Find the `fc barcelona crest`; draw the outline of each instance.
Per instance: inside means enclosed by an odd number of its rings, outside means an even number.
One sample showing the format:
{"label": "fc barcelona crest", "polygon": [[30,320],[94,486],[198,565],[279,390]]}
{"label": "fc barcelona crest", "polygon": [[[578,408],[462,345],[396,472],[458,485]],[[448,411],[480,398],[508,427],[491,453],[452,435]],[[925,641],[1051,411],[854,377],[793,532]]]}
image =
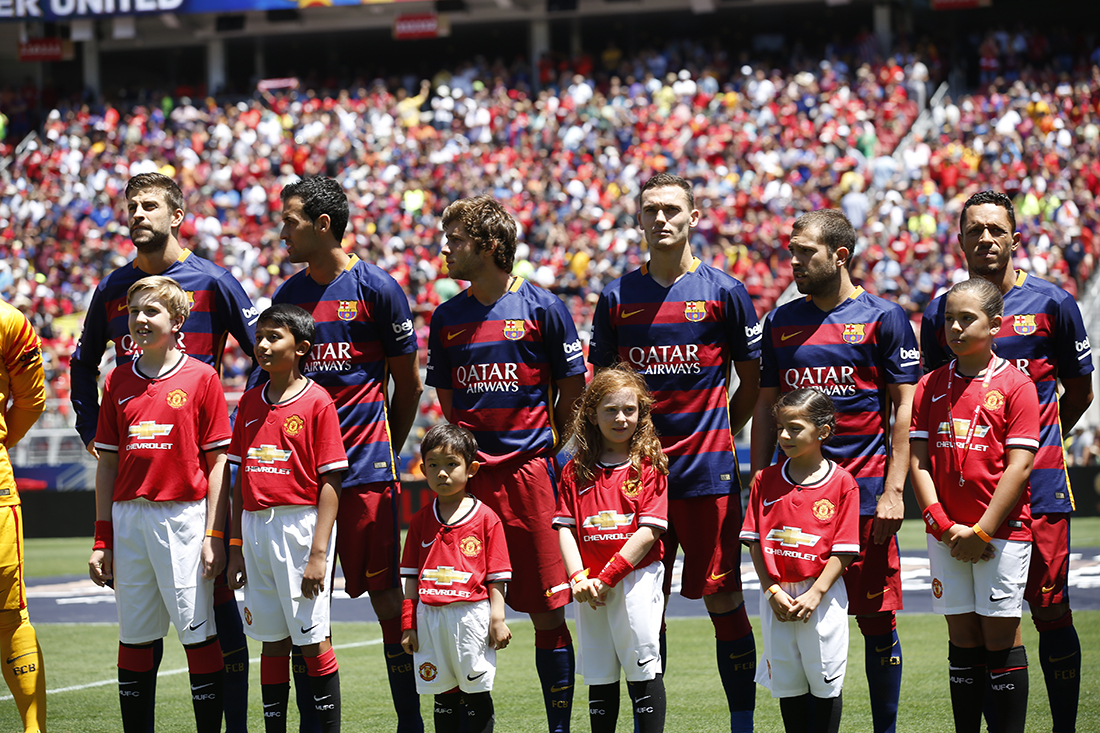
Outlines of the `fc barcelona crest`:
{"label": "fc barcelona crest", "polygon": [[705,301],[687,301],[685,304],[685,310],[684,314],[687,321],[692,322],[699,322],[704,320],[706,316]]}
{"label": "fc barcelona crest", "polygon": [[185,291],[188,300],[189,310],[193,311],[195,307],[195,300],[194,291]]}
{"label": "fc barcelona crest", "polygon": [[504,320],[503,333],[506,339],[516,341],[521,340],[525,334],[525,322],[522,320]]}
{"label": "fc barcelona crest", "polygon": [[168,393],[166,397],[167,404],[174,409],[179,409],[187,402],[187,395],[185,391],[181,389],[175,389]]}
{"label": "fc barcelona crest", "polygon": [[861,323],[855,324],[845,324],[842,336],[844,342],[851,345],[861,344],[866,339],[866,324]]}
{"label": "fc barcelona crest", "polygon": [[354,321],[357,315],[357,302],[349,300],[339,300],[338,312],[337,314],[340,319],[346,321]]}
{"label": "fc barcelona crest", "polygon": [[1013,323],[1014,332],[1019,335],[1029,335],[1034,334],[1037,328],[1036,323],[1036,314],[1016,314]]}

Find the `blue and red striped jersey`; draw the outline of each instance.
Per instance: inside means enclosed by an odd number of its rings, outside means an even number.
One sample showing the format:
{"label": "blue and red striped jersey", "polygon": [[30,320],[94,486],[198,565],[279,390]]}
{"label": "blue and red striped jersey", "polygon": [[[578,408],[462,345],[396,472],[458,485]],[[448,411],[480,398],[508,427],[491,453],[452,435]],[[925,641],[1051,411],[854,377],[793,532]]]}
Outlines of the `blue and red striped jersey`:
{"label": "blue and red striped jersey", "polygon": [[[1030,476],[1032,514],[1072,512],[1075,507],[1066,469],[1059,415],[1057,382],[1059,378],[1073,378],[1091,374],[1094,370],[1091,347],[1079,308],[1072,296],[1054,284],[1021,271],[1014,286],[1004,297],[1003,325],[995,336],[994,349],[998,356],[1007,359],[1035,382],[1040,404],[1040,444]],[[922,318],[921,341],[925,370],[929,372],[949,362],[954,356],[946,344],[944,325],[945,295],[931,301]]]}
{"label": "blue and red striped jersey", "polygon": [[872,295],[858,286],[851,296],[827,313],[819,309],[808,296],[786,304],[771,312],[764,322],[761,386],[787,392],[802,388],[816,387],[832,397],[837,413],[836,434],[823,446],[823,454],[851,473],[860,487],[860,515],[872,516],[883,489],[888,458],[890,422],[888,384],[915,384],[921,376],[918,342],[908,319],[900,306]]}
{"label": "blue and red striped jersey", "polygon": [[467,290],[437,307],[430,322],[427,382],[430,386],[453,391],[451,421],[470,430],[477,439],[481,459],[489,465],[550,455],[557,440],[558,427],[554,423],[555,382],[586,373],[581,343],[567,309],[557,296],[520,278],[515,278],[505,294],[493,304],[485,306]]}
{"label": "blue and red striped jersey", "polygon": [[[227,270],[184,249],[177,261],[161,274],[175,280],[189,296],[190,313],[182,328],[179,344],[182,351],[219,371],[227,336],[230,332],[248,356],[253,357],[255,326],[258,312],[236,278]],[[148,275],[131,262],[106,276],[96,288],[86,315],[81,338],[71,358],[71,397],[76,416],[76,427],[85,445],[95,438],[99,412],[98,389],[99,366],[109,340],[115,343],[116,367],[129,363],[141,353],[134,346],[128,330],[127,292],[131,285]],[[255,384],[259,370],[254,367],[248,386]]]}
{"label": "blue and red striped jersey", "polygon": [[649,275],[648,264],[610,283],[601,294],[594,316],[593,336],[588,359],[598,369],[624,361],[644,376],[655,401],[652,417],[669,462],[669,499],[726,494],[740,489],[738,464],[730,428],[728,392],[732,363],[759,359],[761,327],[750,298],[741,282],[695,258],[688,272],[667,289]]}
{"label": "blue and red striped jersey", "polygon": [[400,447],[392,445],[389,432],[387,403],[389,374],[387,359],[416,352],[417,344],[407,297],[393,278],[380,268],[353,255],[344,270],[330,283],[323,286],[310,277],[308,268],[294,274],[281,285],[273,297],[273,302],[297,305],[312,313],[316,326],[315,342],[302,369],[303,373],[328,391],[336,407],[350,468],[343,477],[344,487],[397,480],[399,475],[396,454]]}

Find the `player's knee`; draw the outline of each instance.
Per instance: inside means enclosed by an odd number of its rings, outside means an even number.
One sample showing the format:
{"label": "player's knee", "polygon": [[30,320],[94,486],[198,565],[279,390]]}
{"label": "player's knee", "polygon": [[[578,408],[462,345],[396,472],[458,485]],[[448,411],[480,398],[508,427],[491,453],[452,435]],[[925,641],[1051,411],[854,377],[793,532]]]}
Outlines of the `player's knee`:
{"label": "player's knee", "polygon": [[1042,606],[1034,605],[1030,606],[1031,615],[1034,621],[1048,623],[1055,622],[1063,618],[1069,613],[1070,609],[1068,602],[1064,602],[1047,606]]}
{"label": "player's knee", "polygon": [[384,620],[401,617],[403,594],[400,588],[388,588],[390,589],[368,591],[373,610],[379,620]]}
{"label": "player's knee", "polygon": [[732,612],[740,606],[743,602],[743,594],[739,591],[731,591],[729,592],[721,592],[709,595],[703,596],[704,604],[708,612],[712,614],[720,614]]}
{"label": "player's knee", "polygon": [[565,623],[565,608],[563,607],[547,612],[531,613],[530,616],[533,625],[536,630],[547,631],[556,629],[560,626]]}

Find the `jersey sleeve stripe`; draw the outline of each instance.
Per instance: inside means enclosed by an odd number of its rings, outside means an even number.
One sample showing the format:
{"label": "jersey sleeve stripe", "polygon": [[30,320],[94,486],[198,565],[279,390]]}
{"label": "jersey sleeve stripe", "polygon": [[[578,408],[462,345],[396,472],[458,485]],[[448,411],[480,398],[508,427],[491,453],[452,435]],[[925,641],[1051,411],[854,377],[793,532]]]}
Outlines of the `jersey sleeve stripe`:
{"label": "jersey sleeve stripe", "polygon": [[231,441],[228,437],[225,439],[216,441],[206,444],[200,446],[200,449],[205,452],[215,450],[229,445]]}
{"label": "jersey sleeve stripe", "polygon": [[1027,438],[1018,437],[1014,438],[1008,438],[1005,443],[1006,447],[1018,447],[1030,449],[1036,452],[1039,448],[1039,441]]}
{"label": "jersey sleeve stripe", "polygon": [[909,434],[910,440],[929,440],[929,431],[925,430],[910,430]]}
{"label": "jersey sleeve stripe", "polygon": [[318,474],[323,474],[338,471],[342,471],[347,469],[349,465],[348,460],[342,460],[320,466],[318,469]]}

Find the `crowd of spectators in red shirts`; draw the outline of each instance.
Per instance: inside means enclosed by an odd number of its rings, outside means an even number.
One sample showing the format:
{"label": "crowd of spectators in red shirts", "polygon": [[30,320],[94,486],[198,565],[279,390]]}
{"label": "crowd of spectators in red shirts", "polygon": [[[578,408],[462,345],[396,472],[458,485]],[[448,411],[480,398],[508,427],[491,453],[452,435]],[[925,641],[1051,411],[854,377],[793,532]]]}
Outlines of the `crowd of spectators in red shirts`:
{"label": "crowd of spectators in red shirts", "polygon": [[[439,255],[441,213],[448,202],[478,192],[492,193],[515,215],[523,230],[516,271],[565,298],[584,337],[590,329],[590,311],[604,284],[645,261],[635,221],[636,196],[644,178],[666,169],[692,180],[702,217],[693,239],[698,256],[744,280],[761,314],[770,310],[791,281],[785,248],[791,222],[806,210],[841,206],[861,235],[853,277],[870,291],[894,297],[915,316],[938,290],[965,275],[955,242],[960,205],[974,190],[1004,189],[1017,197],[1021,267],[1076,291],[1094,268],[1100,231],[1100,159],[1095,155],[1100,117],[1100,73],[1095,66],[1018,72],[1015,82],[998,75],[978,93],[950,98],[931,108],[928,130],[895,150],[926,103],[939,72],[934,55],[901,54],[882,63],[834,56],[784,72],[730,61],[681,43],[631,59],[602,57],[594,62],[543,67],[542,92],[512,83],[505,68],[476,62],[462,64],[410,89],[377,83],[342,91],[286,90],[235,103],[181,99],[146,106],[80,105],[49,111],[39,135],[0,144],[0,156],[10,159],[0,186],[0,296],[24,309],[44,338],[52,395],[67,403],[67,358],[79,333],[79,318],[100,278],[132,257],[121,190],[133,174],[156,169],[180,181],[189,206],[181,237],[186,246],[232,270],[260,308],[293,269],[278,239],[279,191],[298,176],[325,174],[341,179],[354,209],[345,246],[388,270],[405,287],[423,332],[434,306],[459,291]],[[242,380],[248,364],[238,354],[226,360],[228,376]]]}

